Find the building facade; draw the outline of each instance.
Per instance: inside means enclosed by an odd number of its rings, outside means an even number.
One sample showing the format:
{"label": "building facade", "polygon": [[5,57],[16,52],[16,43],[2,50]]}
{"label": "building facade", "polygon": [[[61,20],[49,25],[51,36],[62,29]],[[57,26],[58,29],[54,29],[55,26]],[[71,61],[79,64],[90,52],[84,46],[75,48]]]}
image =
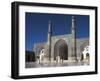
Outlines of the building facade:
{"label": "building facade", "polygon": [[49,61],[55,61],[57,58],[58,56],[61,60],[74,61],[81,60],[82,56],[82,52],[86,46],[89,46],[89,38],[78,38],[77,40],[76,35],[76,20],[74,16],[72,16],[71,33],[69,34],[61,35],[53,36],[52,33],[52,25],[51,21],[49,21],[48,30],[47,38],[47,42],[43,43],[38,43],[34,44],[34,46],[33,51],[34,51],[36,56],[40,56],[41,50],[45,49],[44,50],[43,53],[44,55],[42,60]]}

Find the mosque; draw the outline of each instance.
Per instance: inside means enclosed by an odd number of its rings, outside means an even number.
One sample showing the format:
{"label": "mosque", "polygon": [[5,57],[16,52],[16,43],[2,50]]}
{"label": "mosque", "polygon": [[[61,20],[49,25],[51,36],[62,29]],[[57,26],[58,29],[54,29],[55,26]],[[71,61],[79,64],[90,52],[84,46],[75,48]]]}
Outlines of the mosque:
{"label": "mosque", "polygon": [[[84,55],[83,54],[84,48],[87,48],[89,45],[89,38],[76,38],[76,23],[75,25],[76,21],[75,16],[72,16],[71,23],[71,32],[72,33],[68,34],[53,36],[52,33],[52,23],[53,22],[49,21],[48,28],[47,38],[47,42],[39,43],[34,44],[33,50],[35,53],[36,58],[37,56],[41,58],[39,59],[43,62],[49,62],[47,61],[53,62],[58,61],[56,62],[63,61],[75,61],[79,60],[77,61],[81,60]],[[87,53],[86,56],[89,56],[89,53]]]}

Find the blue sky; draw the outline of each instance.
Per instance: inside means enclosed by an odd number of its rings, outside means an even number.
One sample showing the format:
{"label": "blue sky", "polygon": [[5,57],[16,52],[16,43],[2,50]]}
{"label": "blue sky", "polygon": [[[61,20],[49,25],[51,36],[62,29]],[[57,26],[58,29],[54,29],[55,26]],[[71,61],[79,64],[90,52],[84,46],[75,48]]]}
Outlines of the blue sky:
{"label": "blue sky", "polygon": [[[26,50],[30,50],[31,51],[33,47],[34,43],[42,42],[46,42],[47,40],[48,24],[50,20],[52,23],[52,34],[53,36],[66,34],[70,34],[71,32],[71,21],[72,15],[64,14],[52,14],[46,13],[48,14],[44,13],[32,13],[26,12],[25,19],[25,33],[26,31],[25,36],[25,48]],[[76,38],[80,38],[87,37],[88,39],[89,35],[89,16],[87,15],[88,16],[80,15],[74,15],[76,19]]]}

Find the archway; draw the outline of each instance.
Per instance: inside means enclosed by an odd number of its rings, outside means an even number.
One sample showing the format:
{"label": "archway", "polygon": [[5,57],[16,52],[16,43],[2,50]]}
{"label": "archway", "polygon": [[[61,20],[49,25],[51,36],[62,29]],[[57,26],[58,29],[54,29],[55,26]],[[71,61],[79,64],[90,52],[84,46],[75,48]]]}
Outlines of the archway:
{"label": "archway", "polygon": [[90,57],[89,53],[86,54],[86,59],[89,59]]}
{"label": "archway", "polygon": [[56,60],[56,57],[59,56],[60,56],[60,59],[64,60],[68,60],[68,47],[66,41],[62,39],[58,40],[55,44],[54,49],[54,60]]}
{"label": "archway", "polygon": [[[83,59],[87,57],[88,59],[89,55],[88,51],[89,53],[89,47],[88,49],[89,43],[89,41],[85,41],[87,42],[82,43],[80,47],[81,59],[81,60],[85,60]],[[83,55],[83,53],[84,53],[84,54]]]}

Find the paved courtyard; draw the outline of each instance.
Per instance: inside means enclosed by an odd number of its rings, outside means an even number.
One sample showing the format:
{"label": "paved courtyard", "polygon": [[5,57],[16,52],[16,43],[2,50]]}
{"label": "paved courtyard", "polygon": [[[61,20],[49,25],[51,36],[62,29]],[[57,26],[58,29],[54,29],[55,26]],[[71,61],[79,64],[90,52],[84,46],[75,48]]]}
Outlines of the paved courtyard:
{"label": "paved courtyard", "polygon": [[54,62],[47,62],[43,63],[45,62],[38,63],[37,61],[35,62],[26,62],[25,65],[26,68],[33,68],[46,67],[55,67],[68,66],[76,66],[89,65],[89,64],[90,63],[81,61],[79,62],[58,62],[60,63]]}

